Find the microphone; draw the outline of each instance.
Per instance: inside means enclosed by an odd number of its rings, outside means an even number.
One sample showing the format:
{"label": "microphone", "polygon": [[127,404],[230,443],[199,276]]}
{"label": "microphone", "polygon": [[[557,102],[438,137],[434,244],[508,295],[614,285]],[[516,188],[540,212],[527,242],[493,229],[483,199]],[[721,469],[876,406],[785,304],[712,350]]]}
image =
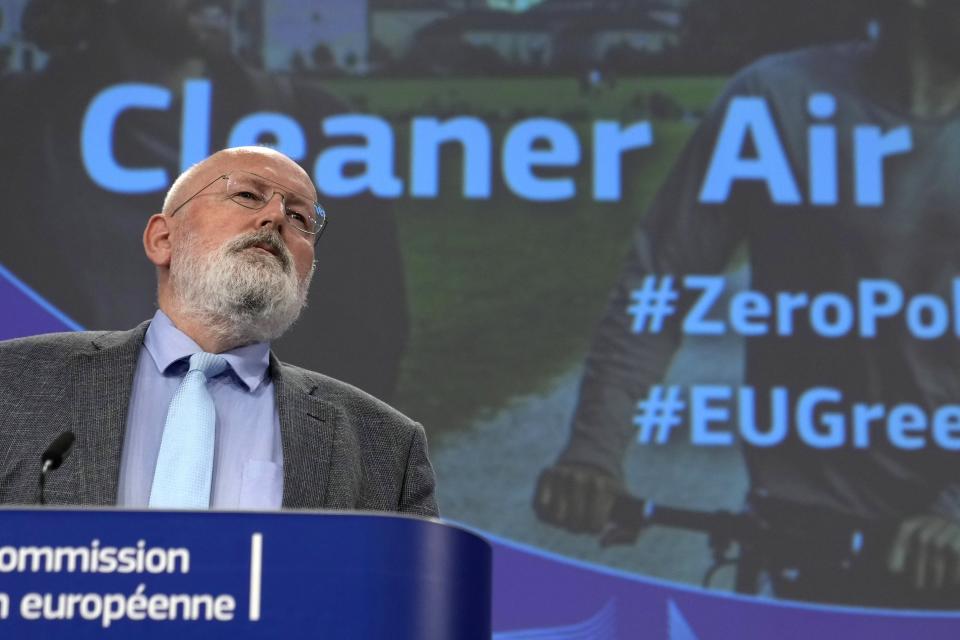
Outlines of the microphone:
{"label": "microphone", "polygon": [[55,470],[61,466],[68,456],[71,450],[75,437],[73,431],[66,431],[59,435],[48,447],[41,456],[41,460],[43,464],[41,473],[43,474]]}
{"label": "microphone", "polygon": [[53,471],[60,467],[68,457],[75,439],[75,434],[71,431],[67,431],[60,434],[47,448],[41,455],[42,469],[41,467],[39,482],[39,502],[41,505],[45,504],[45,498],[44,494],[45,484],[45,479],[48,472]]}

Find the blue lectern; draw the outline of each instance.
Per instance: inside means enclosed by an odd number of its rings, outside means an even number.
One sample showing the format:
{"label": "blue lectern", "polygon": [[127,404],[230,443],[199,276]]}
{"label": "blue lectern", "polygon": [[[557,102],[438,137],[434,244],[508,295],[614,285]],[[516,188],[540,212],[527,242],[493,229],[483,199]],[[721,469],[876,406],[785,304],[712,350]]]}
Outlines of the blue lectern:
{"label": "blue lectern", "polygon": [[488,543],[468,531],[441,522],[404,516],[337,512],[254,513],[0,508],[0,638],[208,638],[449,639],[490,638],[491,554]]}

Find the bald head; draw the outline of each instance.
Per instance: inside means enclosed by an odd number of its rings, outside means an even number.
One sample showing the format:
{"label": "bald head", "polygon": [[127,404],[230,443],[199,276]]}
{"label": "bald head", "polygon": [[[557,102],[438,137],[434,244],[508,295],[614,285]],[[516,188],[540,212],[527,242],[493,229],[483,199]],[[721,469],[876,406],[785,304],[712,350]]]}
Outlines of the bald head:
{"label": "bald head", "polygon": [[207,183],[228,172],[240,169],[253,172],[272,179],[316,200],[316,190],[310,177],[302,168],[286,155],[271,148],[258,146],[245,146],[225,149],[217,152],[186,170],[173,182],[164,199],[162,213],[169,214]]}

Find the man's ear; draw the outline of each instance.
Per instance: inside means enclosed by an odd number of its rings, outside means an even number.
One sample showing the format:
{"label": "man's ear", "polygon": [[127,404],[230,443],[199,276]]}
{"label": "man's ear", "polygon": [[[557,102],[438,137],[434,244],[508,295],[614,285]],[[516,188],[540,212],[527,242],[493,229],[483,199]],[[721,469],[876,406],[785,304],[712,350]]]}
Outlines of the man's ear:
{"label": "man's ear", "polygon": [[171,259],[171,241],[170,237],[171,227],[171,218],[161,213],[150,216],[143,235],[143,243],[146,256],[156,267],[169,267]]}

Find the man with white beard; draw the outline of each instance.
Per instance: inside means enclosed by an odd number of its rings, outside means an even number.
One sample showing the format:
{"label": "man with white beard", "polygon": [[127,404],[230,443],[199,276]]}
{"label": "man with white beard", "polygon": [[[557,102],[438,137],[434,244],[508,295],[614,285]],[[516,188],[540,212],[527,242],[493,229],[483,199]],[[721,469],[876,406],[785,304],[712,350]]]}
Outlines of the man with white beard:
{"label": "man with white beard", "polygon": [[[180,175],[168,192],[161,212],[150,217],[143,238],[145,253],[157,270],[159,308],[152,320],[128,331],[55,334],[0,342],[0,503],[74,504],[166,508],[318,508],[396,511],[425,516],[437,516],[433,477],[422,426],[360,390],[326,376],[282,363],[270,351],[270,344],[291,326],[303,308],[314,267],[314,248],[327,222],[310,176],[286,156],[266,148],[246,147],[220,151]],[[43,452],[65,432],[75,437],[60,469],[48,475],[42,494],[37,488]]]}

